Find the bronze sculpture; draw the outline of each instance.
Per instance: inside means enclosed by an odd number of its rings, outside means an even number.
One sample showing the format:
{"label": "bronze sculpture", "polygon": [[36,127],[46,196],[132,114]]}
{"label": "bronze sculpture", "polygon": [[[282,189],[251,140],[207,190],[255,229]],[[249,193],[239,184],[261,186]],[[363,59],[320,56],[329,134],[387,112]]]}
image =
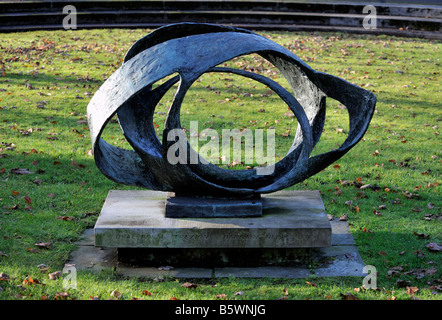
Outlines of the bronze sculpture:
{"label": "bronze sculpture", "polygon": [[[136,42],[126,54],[123,64],[102,86],[95,94],[87,107],[88,119],[96,165],[106,177],[123,184],[139,186],[153,190],[170,191],[180,195],[246,198],[277,191],[298,183],[316,174],[344,155],[362,138],[368,127],[375,108],[376,98],[373,93],[332,75],[315,71],[290,51],[270,40],[245,29],[210,24],[180,23],[159,28]],[[280,96],[298,119],[298,126],[292,147],[286,156],[275,164],[271,174],[261,175],[254,170],[226,170],[209,163],[168,163],[166,155],[172,142],[166,139],[168,132],[180,127],[180,107],[187,90],[205,72],[227,72],[250,78],[266,85]],[[311,157],[310,153],[319,140],[323,129],[327,97],[331,97],[346,106],[350,120],[348,136],[340,147],[331,151]],[[216,66],[237,56],[256,53],[273,64],[284,75],[294,92],[294,96],[276,82],[257,74],[241,70]],[[176,83],[180,84],[166,120],[162,142],[157,138],[153,124],[153,116],[156,105],[164,95]],[[100,137],[103,129],[114,114],[117,114],[122,129],[133,150],[120,149],[107,143]],[[154,83],[174,73],[179,74],[152,90]],[[190,146],[185,142],[189,148],[188,157],[192,156]]]}

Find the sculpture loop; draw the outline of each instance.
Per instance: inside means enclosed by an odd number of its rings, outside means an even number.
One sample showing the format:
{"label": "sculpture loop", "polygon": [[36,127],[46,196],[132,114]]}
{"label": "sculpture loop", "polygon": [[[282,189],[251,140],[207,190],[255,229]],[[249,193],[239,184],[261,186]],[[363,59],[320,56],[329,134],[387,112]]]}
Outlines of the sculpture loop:
{"label": "sculpture loop", "polygon": [[[154,190],[171,191],[179,194],[236,197],[244,197],[281,190],[300,182],[324,169],[348,152],[362,137],[367,129],[375,108],[376,98],[373,93],[332,75],[314,70],[290,51],[268,39],[244,29],[208,24],[180,23],[159,28],[136,42],[128,51],[121,67],[110,76],[92,98],[87,108],[88,120],[96,165],[105,176],[119,183],[138,186]],[[264,84],[278,94],[298,119],[298,126],[292,147],[286,156],[275,164],[271,174],[261,175],[255,170],[229,170],[202,163],[172,164],[167,161],[167,151],[172,142],[167,140],[167,133],[180,127],[180,108],[186,92],[201,75],[208,72],[225,72],[247,77]],[[343,144],[338,148],[325,153],[310,157],[310,153],[320,138],[325,120],[326,97],[331,97],[346,106],[349,114],[349,133]],[[221,64],[236,57],[253,53],[258,54],[273,64],[284,75],[294,92],[294,96],[274,81],[257,74],[241,70],[217,67]],[[155,107],[167,91],[176,83],[180,83],[166,120],[162,143],[156,136],[153,121]],[[133,150],[122,149],[109,144],[102,139],[101,135],[107,123],[116,113],[122,129]],[[162,79],[175,73],[179,74],[153,89],[153,84]],[[194,152],[187,143],[190,152]]]}

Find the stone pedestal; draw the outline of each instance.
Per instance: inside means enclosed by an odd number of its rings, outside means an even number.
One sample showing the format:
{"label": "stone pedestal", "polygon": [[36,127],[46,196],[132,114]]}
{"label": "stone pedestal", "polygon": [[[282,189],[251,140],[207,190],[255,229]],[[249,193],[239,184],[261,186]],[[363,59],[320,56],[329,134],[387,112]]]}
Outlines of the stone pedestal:
{"label": "stone pedestal", "polygon": [[[95,235],[95,247],[117,248],[122,259],[136,263],[164,265],[171,261],[177,262],[186,258],[196,265],[213,265],[216,260],[223,266],[232,265],[242,260],[242,265],[251,265],[267,261],[267,266],[285,262],[292,263],[302,257],[310,249],[327,247],[331,245],[332,230],[318,191],[282,191],[262,196],[262,217],[234,218],[168,218],[165,214],[166,193],[153,191],[124,191],[110,190],[94,229]],[[171,259],[182,256],[182,259]]]}

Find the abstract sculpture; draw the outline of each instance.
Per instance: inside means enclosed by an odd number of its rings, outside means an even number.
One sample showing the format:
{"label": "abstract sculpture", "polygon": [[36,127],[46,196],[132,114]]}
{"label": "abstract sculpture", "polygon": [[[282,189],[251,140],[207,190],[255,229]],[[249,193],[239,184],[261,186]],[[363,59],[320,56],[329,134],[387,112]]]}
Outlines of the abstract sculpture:
{"label": "abstract sculpture", "polygon": [[[348,152],[362,137],[366,131],[375,108],[376,98],[374,94],[337,77],[313,70],[290,51],[270,40],[247,30],[231,27],[208,24],[180,23],[159,28],[136,42],[126,54],[123,64],[98,90],[88,105],[87,114],[96,164],[103,174],[118,183],[144,187],[148,189],[174,192],[181,195],[246,198],[283,189],[300,182],[324,169]],[[298,126],[292,147],[286,156],[275,164],[271,174],[261,176],[255,170],[228,170],[209,163],[182,163],[172,164],[167,161],[167,151],[171,144],[166,138],[169,131],[180,127],[180,107],[187,90],[205,72],[225,72],[247,77],[264,84],[280,96],[297,118]],[[310,153],[320,138],[325,120],[326,97],[331,97],[346,106],[349,114],[349,131],[345,142],[337,149],[311,157]],[[294,96],[274,81],[257,74],[246,71],[216,66],[236,57],[254,53],[258,54],[271,63],[284,75],[294,92]],[[153,121],[155,106],[174,83],[180,83],[166,120],[162,143],[156,136]],[[122,129],[133,150],[122,149],[106,143],[101,137],[104,127],[116,113]],[[153,89],[153,84],[174,73],[179,74]],[[188,158],[194,152],[188,144]]]}

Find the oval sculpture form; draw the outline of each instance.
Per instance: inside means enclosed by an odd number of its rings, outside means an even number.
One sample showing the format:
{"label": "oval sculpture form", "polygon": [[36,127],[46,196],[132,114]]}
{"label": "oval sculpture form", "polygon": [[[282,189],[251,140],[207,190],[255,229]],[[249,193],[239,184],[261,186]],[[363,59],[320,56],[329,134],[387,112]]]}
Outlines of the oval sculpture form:
{"label": "oval sculpture form", "polygon": [[[121,67],[112,74],[94,95],[87,108],[88,120],[96,165],[105,176],[112,180],[122,184],[138,186],[153,190],[168,191],[191,196],[246,197],[277,191],[298,183],[316,174],[344,155],[362,138],[368,127],[375,108],[376,98],[373,93],[332,75],[315,71],[294,54],[277,43],[245,29],[210,24],[180,23],[159,28],[136,42],[128,51]],[[255,80],[267,86],[280,96],[297,118],[298,126],[293,144],[286,156],[272,166],[269,174],[262,174],[256,168],[247,170],[228,170],[206,162],[185,161],[172,164],[167,160],[167,153],[174,141],[167,141],[168,133],[172,130],[180,129],[180,108],[187,91],[200,76],[208,72],[221,72],[235,74]],[[347,138],[339,148],[310,157],[311,151],[320,139],[325,119],[326,97],[334,98],[347,108],[349,115],[349,130]],[[284,75],[293,91],[294,95],[274,81],[260,75],[242,70],[217,66],[236,57],[256,53],[271,63]],[[155,107],[167,91],[177,82],[178,88],[165,122],[162,142],[156,136],[153,121]],[[128,150],[110,145],[100,137],[107,123],[116,113],[125,137],[134,150]],[[188,151],[186,157],[195,157],[195,152],[184,138]],[[154,88],[155,83],[173,74],[178,74]]]}

